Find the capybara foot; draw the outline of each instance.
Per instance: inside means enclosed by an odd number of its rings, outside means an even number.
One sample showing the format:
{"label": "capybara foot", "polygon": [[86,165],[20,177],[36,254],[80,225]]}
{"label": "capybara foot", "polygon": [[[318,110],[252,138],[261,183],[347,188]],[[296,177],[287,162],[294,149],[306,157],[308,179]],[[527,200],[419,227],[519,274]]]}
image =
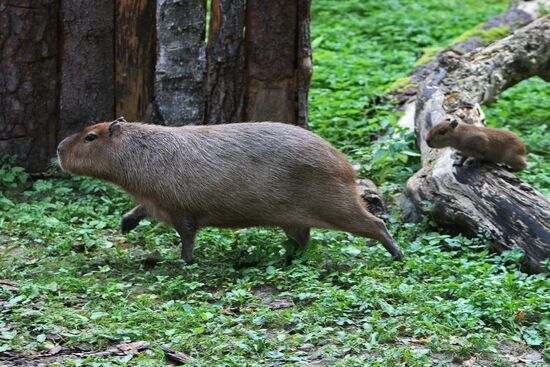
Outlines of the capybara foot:
{"label": "capybara foot", "polygon": [[140,221],[140,219],[133,216],[127,215],[123,215],[121,221],[121,231],[124,235],[125,234],[137,227]]}

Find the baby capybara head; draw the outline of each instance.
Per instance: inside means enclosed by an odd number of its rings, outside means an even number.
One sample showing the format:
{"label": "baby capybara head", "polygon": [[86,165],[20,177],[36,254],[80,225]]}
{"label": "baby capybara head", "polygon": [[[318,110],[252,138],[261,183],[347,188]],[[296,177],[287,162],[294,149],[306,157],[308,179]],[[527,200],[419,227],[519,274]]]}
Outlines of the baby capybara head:
{"label": "baby capybara head", "polygon": [[451,146],[456,139],[455,133],[458,122],[455,120],[444,120],[431,129],[426,139],[427,145],[432,148],[441,148]]}
{"label": "baby capybara head", "polygon": [[113,158],[117,157],[114,153],[121,140],[121,132],[123,128],[124,122],[120,120],[99,123],[86,127],[83,131],[74,134],[66,138],[60,142],[57,148],[58,161],[62,169],[75,174],[91,176],[104,179],[109,179],[111,174],[117,165]]}

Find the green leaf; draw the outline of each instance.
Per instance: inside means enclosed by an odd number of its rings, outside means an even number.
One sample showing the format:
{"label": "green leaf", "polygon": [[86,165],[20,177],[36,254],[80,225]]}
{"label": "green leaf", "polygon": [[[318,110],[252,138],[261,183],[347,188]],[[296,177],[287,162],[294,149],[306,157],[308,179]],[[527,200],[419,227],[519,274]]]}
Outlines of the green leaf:
{"label": "green leaf", "polygon": [[43,343],[46,339],[46,335],[44,334],[39,334],[36,338],[36,339],[39,343]]}

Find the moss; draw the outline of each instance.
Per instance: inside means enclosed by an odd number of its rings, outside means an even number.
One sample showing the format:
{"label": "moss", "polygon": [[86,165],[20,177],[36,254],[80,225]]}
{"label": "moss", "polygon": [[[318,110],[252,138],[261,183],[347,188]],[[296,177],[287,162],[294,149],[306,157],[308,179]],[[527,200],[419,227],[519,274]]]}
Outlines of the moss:
{"label": "moss", "polygon": [[413,83],[411,82],[411,78],[408,76],[404,76],[406,77],[401,77],[395,80],[392,84],[387,87],[385,92],[388,93],[396,91],[401,91],[405,89],[407,87],[415,87],[419,85],[417,83]]}
{"label": "moss", "polygon": [[424,49],[421,57],[415,62],[415,67],[422,65],[435,60],[438,53],[449,47],[465,41],[475,36],[480,37],[483,44],[488,44],[507,35],[510,31],[510,27],[507,25],[493,28],[486,30],[484,30],[479,26],[465,32],[461,35],[454,39],[445,47],[433,47]]}
{"label": "moss", "polygon": [[428,47],[430,48],[425,48],[421,57],[416,61],[415,66],[416,67],[420,66],[432,61],[435,61],[437,54],[445,49],[444,47]]}
{"label": "moss", "polygon": [[494,28],[485,31],[480,34],[484,42],[489,43],[496,40],[503,38],[509,34],[510,32],[510,28],[507,24],[506,26]]}
{"label": "moss", "polygon": [[465,41],[474,36],[479,36],[484,44],[487,44],[495,40],[502,38],[507,35],[510,31],[510,27],[506,24],[505,26],[492,28],[487,30],[483,30],[479,26],[468,31],[464,33],[452,41],[451,44],[452,45]]}

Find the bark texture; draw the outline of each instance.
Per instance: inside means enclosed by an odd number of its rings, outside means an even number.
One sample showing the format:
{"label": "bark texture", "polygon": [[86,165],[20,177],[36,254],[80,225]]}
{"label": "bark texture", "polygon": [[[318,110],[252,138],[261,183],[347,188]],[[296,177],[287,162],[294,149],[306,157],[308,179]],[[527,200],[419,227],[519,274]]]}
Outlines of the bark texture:
{"label": "bark texture", "polygon": [[114,81],[114,2],[110,0],[61,0],[61,54],[59,138],[61,139],[70,134],[93,122],[112,120],[115,112]]}
{"label": "bark texture", "polygon": [[156,119],[167,125],[177,126],[195,123],[202,123],[204,116],[205,102],[203,92],[204,76],[206,64],[204,43],[205,35],[205,1],[157,0],[157,13],[158,57],[156,68],[155,85]]}
{"label": "bark texture", "polygon": [[313,69],[310,30],[310,18],[311,0],[302,0],[298,2],[298,36],[297,63],[297,104],[298,112],[296,124],[303,127],[307,127],[308,117],[308,97],[311,77]]}
{"label": "bark texture", "polygon": [[156,0],[117,0],[117,10],[115,35],[115,64],[116,84],[115,88],[116,110],[116,116],[123,116],[129,121],[144,121],[146,113],[153,99],[154,73],[156,58],[156,25],[155,20]]}
{"label": "bark texture", "polygon": [[[446,49],[437,54],[433,61],[418,66],[413,69],[409,75],[409,85],[405,88],[401,88],[390,92],[389,96],[392,100],[397,102],[395,110],[400,111],[404,111],[405,115],[401,117],[398,123],[401,126],[413,129],[414,125],[415,105],[418,88],[426,79],[438,66],[438,60],[439,55],[452,50],[457,53],[464,54],[471,52],[480,47],[485,47],[489,42],[485,40],[479,35],[474,35],[464,40],[451,45]],[[480,27],[480,31],[488,31],[497,28],[501,29],[507,27],[511,32],[524,26],[537,19],[540,15],[541,10],[550,6],[550,0],[530,0],[511,4],[509,8],[504,12],[490,19]]]}
{"label": "bark texture", "polygon": [[310,0],[269,0],[249,0],[247,3],[246,48],[247,88],[246,95],[246,119],[250,121],[277,121],[291,123],[306,127],[307,109],[300,112],[300,108],[307,108],[304,103],[311,73],[311,59],[309,27]]}
{"label": "bark texture", "polygon": [[448,117],[454,117],[462,123],[485,125],[484,115],[479,105],[493,101],[505,89],[525,79],[537,75],[548,81],[550,77],[550,14],[537,20],[481,50],[464,55],[451,50],[441,55],[438,66],[422,86],[417,97],[415,121],[416,136],[421,150],[423,168],[408,181],[407,188],[410,196],[417,207],[425,213],[431,213],[436,221],[443,225],[457,225],[470,234],[485,232],[492,238],[495,250],[500,251],[505,249],[520,248],[525,252],[525,263],[529,270],[537,272],[546,270],[540,262],[550,257],[550,201],[516,176],[496,165],[483,163],[480,167],[452,167],[453,155],[450,149],[430,149],[425,142],[426,135],[436,124]]}
{"label": "bark texture", "polygon": [[219,123],[226,123],[243,121],[244,94],[245,88],[244,51],[245,0],[213,0],[212,3],[207,52],[206,120],[206,124]]}
{"label": "bark texture", "polygon": [[58,0],[0,0],[0,153],[18,156],[18,163],[24,165],[31,171],[43,169],[47,164],[49,156],[55,152],[56,136],[58,86],[57,79],[57,34]]}

